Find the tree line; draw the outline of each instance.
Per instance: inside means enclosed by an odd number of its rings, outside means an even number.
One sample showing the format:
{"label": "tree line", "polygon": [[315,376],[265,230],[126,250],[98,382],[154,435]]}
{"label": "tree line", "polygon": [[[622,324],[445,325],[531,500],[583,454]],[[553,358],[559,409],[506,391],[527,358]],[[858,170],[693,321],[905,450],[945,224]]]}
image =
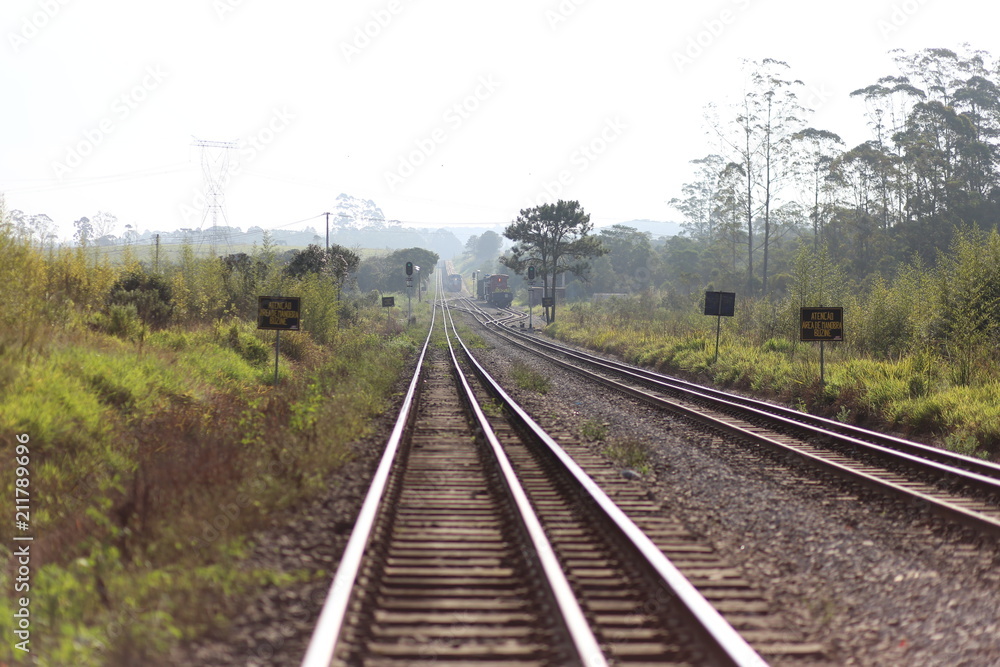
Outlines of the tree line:
{"label": "tree line", "polygon": [[711,279],[721,287],[744,290],[748,294],[769,294],[780,287],[778,276],[791,270],[794,253],[786,248],[791,240],[827,246],[832,259],[854,276],[863,277],[877,272],[890,273],[901,263],[918,258],[932,264],[963,226],[993,227],[1000,213],[1000,70],[990,54],[966,47],[958,51],[942,48],[891,52],[899,69],[850,94],[863,103],[872,138],[848,148],[837,133],[809,125],[811,111],[803,104],[804,82],[791,77],[789,64],[776,60],[746,61],[746,88],[733,105],[708,107],[706,116],[716,150],[693,161],[695,176],[670,203],[683,215],[685,232],[704,259],[719,267]]}

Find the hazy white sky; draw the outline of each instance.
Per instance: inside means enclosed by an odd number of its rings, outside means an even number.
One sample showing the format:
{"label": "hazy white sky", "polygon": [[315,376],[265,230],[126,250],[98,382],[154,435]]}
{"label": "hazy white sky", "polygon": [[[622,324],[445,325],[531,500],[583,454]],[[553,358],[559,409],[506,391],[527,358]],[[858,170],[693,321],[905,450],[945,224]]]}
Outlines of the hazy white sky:
{"label": "hazy white sky", "polygon": [[[374,200],[387,217],[413,225],[502,224],[549,195],[579,200],[598,225],[637,219],[677,219],[667,202],[693,174],[688,162],[711,152],[702,119],[705,105],[740,92],[739,58],[785,60],[811,92],[806,98],[817,110],[810,124],[839,133],[850,146],[868,139],[861,103],[848,94],[896,71],[887,51],[969,45],[995,53],[1000,5],[969,0],[849,0],[822,3],[787,0],[716,0],[676,3],[658,0],[509,0],[489,3],[466,0],[378,0],[330,3],[264,0],[4,0],[0,15],[0,70],[3,86],[0,186],[9,208],[50,215],[68,238],[73,220],[104,210],[144,231],[201,227],[204,215],[202,155],[192,139],[235,142],[225,200],[230,225],[274,227],[306,219],[318,229],[339,192]],[[218,168],[222,150],[206,154]]]}

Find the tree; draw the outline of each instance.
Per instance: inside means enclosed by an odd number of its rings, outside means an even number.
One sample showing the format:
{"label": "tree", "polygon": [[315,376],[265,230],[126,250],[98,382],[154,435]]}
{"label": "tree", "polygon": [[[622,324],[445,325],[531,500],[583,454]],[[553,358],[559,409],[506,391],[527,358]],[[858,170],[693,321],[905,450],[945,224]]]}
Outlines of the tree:
{"label": "tree", "polygon": [[799,157],[797,164],[800,174],[809,178],[812,209],[810,216],[813,225],[814,249],[818,247],[821,240],[823,220],[826,216],[820,205],[821,194],[829,193],[831,189],[830,184],[836,180],[836,173],[832,169],[835,160],[842,151],[843,142],[839,136],[831,132],[814,128],[806,128],[793,135]]}
{"label": "tree", "polygon": [[735,117],[735,131],[729,131],[730,123],[723,124],[716,120],[714,124],[716,133],[724,145],[725,150],[742,169],[745,180],[745,218],[747,233],[747,291],[754,291],[755,221],[759,219],[763,226],[763,236],[760,245],[762,251],[761,290],[766,293],[768,289],[769,254],[772,231],[771,211],[779,204],[779,192],[783,182],[791,173],[791,151],[796,131],[805,124],[802,117],[805,110],[798,102],[797,90],[805,86],[802,81],[783,78],[789,64],[766,57],[762,62],[744,61],[744,65],[751,68],[748,78],[749,87],[742,96]]}
{"label": "tree", "polygon": [[118,224],[118,219],[114,214],[99,211],[90,220],[92,226],[94,237],[98,239],[102,238],[106,238],[110,239],[115,237],[113,233]]}
{"label": "tree", "polygon": [[683,214],[685,219],[682,225],[686,233],[696,239],[715,240],[717,233],[718,213],[717,202],[721,185],[720,182],[725,163],[721,156],[713,154],[690,162],[697,166],[697,180],[682,187],[683,199],[677,198],[670,199],[669,204]]}
{"label": "tree", "polygon": [[617,224],[600,230],[598,237],[602,245],[607,251],[607,256],[601,260],[608,260],[613,276],[613,289],[608,291],[621,292],[635,292],[649,287],[657,264],[657,257],[652,248],[650,234],[625,225]]}
{"label": "tree", "polygon": [[315,244],[310,244],[304,251],[293,251],[291,259],[285,269],[286,274],[292,277],[301,278],[310,273],[332,276],[339,286],[349,273],[357,269],[360,258],[355,252],[336,244],[327,249]]}
{"label": "tree", "polygon": [[409,261],[413,263],[415,268],[420,267],[420,271],[415,271],[413,278],[425,285],[429,282],[439,258],[438,253],[422,248],[415,247],[394,251],[388,255],[368,257],[359,266],[357,273],[357,281],[359,289],[364,292],[375,290],[382,292],[397,293],[405,292],[406,286],[405,264]]}
{"label": "tree", "polygon": [[264,262],[241,252],[227,255],[219,258],[223,268],[222,277],[229,307],[233,308],[241,315],[248,318],[253,315],[256,304],[256,299],[260,294],[258,289],[266,277],[268,268]]}
{"label": "tree", "polygon": [[[435,252],[422,248],[415,247],[396,251],[389,256],[391,284],[403,286],[404,268],[407,261],[413,262],[415,271],[413,277],[416,283],[418,300],[421,300],[421,289],[426,290],[440,256]],[[401,286],[398,291],[403,291]]]}
{"label": "tree", "polygon": [[174,309],[172,289],[167,280],[161,276],[146,273],[143,269],[135,269],[121,275],[112,287],[107,298],[107,305],[134,306],[138,316],[144,323],[153,328],[162,328],[169,323]]}
{"label": "tree", "polygon": [[[589,267],[586,259],[603,255],[607,252],[597,237],[588,235],[592,229],[589,215],[584,212],[578,201],[560,200],[554,204],[543,204],[530,209],[522,209],[516,220],[505,228],[504,236],[515,243],[508,255],[500,258],[500,263],[520,275],[524,273],[531,262],[537,262],[543,283],[543,296],[549,296],[549,278],[554,288],[556,276],[567,271],[585,278]],[[554,305],[546,314],[548,321],[554,321],[556,311]]]}
{"label": "tree", "polygon": [[83,247],[87,246],[88,242],[93,238],[94,229],[90,219],[85,216],[73,222],[73,226],[77,229],[72,236],[79,246]]}

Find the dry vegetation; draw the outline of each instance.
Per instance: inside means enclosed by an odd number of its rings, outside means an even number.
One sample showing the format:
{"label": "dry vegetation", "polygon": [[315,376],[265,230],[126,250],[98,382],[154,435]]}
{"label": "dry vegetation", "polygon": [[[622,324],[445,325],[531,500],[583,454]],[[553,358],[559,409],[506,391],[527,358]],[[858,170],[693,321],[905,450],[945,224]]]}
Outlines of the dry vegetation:
{"label": "dry vegetation", "polygon": [[[415,346],[405,331],[388,330],[384,313],[362,298],[344,299],[329,275],[288,276],[266,245],[241,267],[183,252],[176,262],[160,262],[159,272],[127,253],[122,264],[110,265],[89,249],[44,250],[0,224],[0,279],[10,300],[0,312],[0,425],[5,455],[12,457],[17,433],[30,436],[32,509],[31,659],[52,665],[145,664],[165,654],[171,643],[222,630],[249,590],[262,583],[288,581],[289,575],[238,567],[248,548],[246,536],[266,522],[269,514],[314,495],[351,455],[350,443],[366,434],[371,417],[385,409],[394,384]],[[245,311],[257,294],[300,294],[306,330],[282,333],[281,383],[274,388],[273,332],[258,332]],[[0,571],[0,614],[9,619],[13,608],[13,569]],[[4,463],[0,480],[5,498],[14,498],[14,469]],[[0,650],[0,664],[27,659],[8,642]]]}

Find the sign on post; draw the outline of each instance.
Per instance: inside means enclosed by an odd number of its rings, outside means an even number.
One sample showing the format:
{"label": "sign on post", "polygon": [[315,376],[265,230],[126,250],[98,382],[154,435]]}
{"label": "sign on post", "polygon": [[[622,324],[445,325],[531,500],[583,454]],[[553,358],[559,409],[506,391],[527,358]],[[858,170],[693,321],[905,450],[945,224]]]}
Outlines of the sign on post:
{"label": "sign on post", "polygon": [[800,340],[816,342],[844,341],[843,307],[801,307],[800,312]]}
{"label": "sign on post", "polygon": [[382,307],[387,308],[394,307],[394,296],[389,296],[387,297],[382,297]]}
{"label": "sign on post", "polygon": [[824,342],[844,341],[843,307],[824,307],[801,307],[800,312],[800,341],[820,342],[820,378],[821,384],[825,384],[825,365]]}
{"label": "sign on post", "polygon": [[278,368],[280,349],[280,330],[287,330],[299,331],[300,326],[300,297],[276,297],[258,296],[258,329],[271,330],[276,330],[275,347],[275,374],[274,385],[278,385]]}
{"label": "sign on post", "polygon": [[735,304],[736,294],[733,292],[711,291],[706,291],[705,296],[705,301],[704,314],[710,316],[733,317],[735,313]]}
{"label": "sign on post", "polygon": [[735,313],[735,302],[736,294],[732,292],[712,291],[706,291],[705,298],[704,314],[708,316],[717,316],[717,330],[715,350],[714,363],[718,361],[719,346],[721,331],[721,317],[733,317]]}
{"label": "sign on post", "polygon": [[258,329],[275,330],[299,330],[300,316],[300,297],[268,297],[260,296],[258,300]]}

